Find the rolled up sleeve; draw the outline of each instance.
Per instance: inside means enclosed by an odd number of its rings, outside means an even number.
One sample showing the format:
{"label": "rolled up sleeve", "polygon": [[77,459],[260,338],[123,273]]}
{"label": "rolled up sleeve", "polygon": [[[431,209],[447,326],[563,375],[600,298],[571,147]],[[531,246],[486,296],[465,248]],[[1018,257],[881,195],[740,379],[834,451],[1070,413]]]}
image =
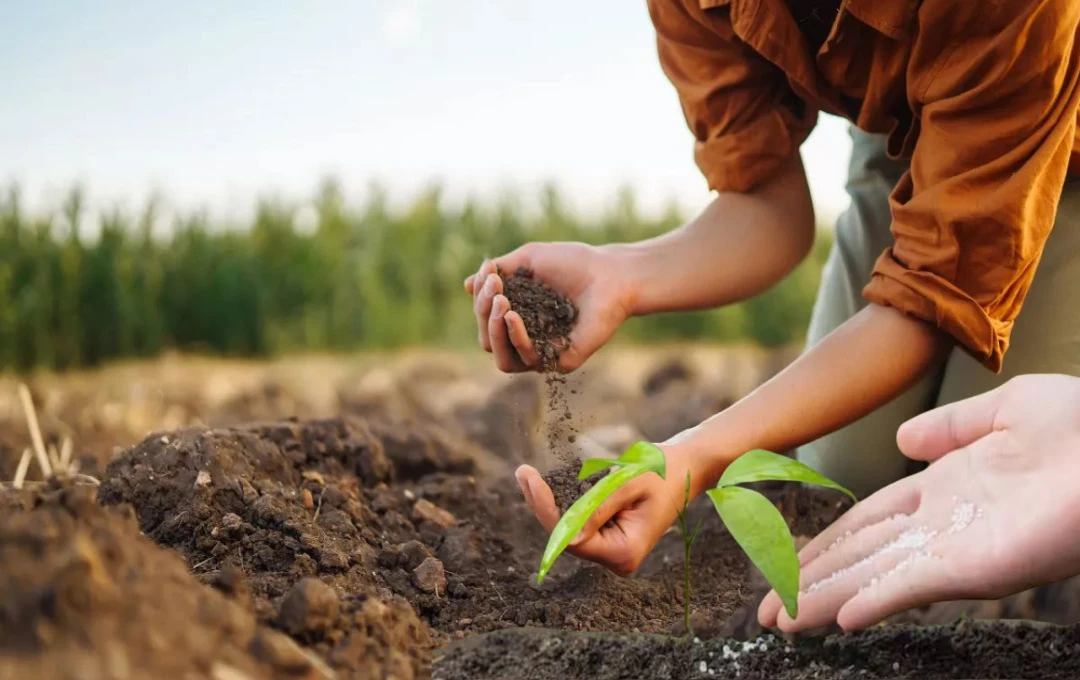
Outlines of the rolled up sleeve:
{"label": "rolled up sleeve", "polygon": [[675,88],[687,123],[694,136],[694,159],[712,191],[749,192],[773,173],[797,151],[814,126],[818,112],[795,96],[782,73],[736,36],[723,9],[710,12],[702,10],[697,0],[649,0],[649,12],[656,31],[658,53],[662,69]]}
{"label": "rolled up sleeve", "polygon": [[1015,320],[1031,284],[1054,220],[1070,161],[1076,129],[1080,72],[1076,39],[1080,4],[1073,0],[969,3],[963,11],[949,11],[965,5],[943,0],[928,0],[920,10],[920,26],[937,26],[942,43],[935,45],[932,33],[916,41],[911,65],[909,98],[917,116],[918,133],[910,168],[890,197],[895,245],[880,257],[863,295],[871,302],[891,306],[936,325],[991,370],[1000,372]]}

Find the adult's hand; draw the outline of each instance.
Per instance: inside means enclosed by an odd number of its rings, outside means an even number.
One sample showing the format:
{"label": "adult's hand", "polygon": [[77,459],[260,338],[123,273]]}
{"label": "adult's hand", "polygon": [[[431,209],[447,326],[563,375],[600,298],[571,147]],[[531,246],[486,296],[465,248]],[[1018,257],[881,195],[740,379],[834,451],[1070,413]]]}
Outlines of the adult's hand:
{"label": "adult's hand", "polygon": [[1080,573],[1080,378],[1058,375],[1033,375],[1016,378],[992,391],[924,414],[904,424],[896,435],[901,450],[910,458],[932,462],[929,467],[884,489],[858,504],[801,550],[802,580],[797,619],[788,618],[775,591],[769,594],[759,608],[759,623],[791,633],[836,622],[847,631],[870,626],[892,614],[934,602],[961,599],[994,599]]}
{"label": "adult's hand", "polygon": [[536,279],[567,296],[577,308],[578,316],[567,347],[561,348],[559,367],[564,373],[575,370],[608,341],[632,311],[634,291],[625,267],[620,266],[613,249],[574,242],[529,243],[502,257],[484,262],[478,272],[464,280],[465,290],[473,296],[479,343],[484,350],[493,353],[497,367],[504,372],[536,371],[543,367],[520,315],[512,309],[496,270],[512,275],[520,266],[530,269]]}

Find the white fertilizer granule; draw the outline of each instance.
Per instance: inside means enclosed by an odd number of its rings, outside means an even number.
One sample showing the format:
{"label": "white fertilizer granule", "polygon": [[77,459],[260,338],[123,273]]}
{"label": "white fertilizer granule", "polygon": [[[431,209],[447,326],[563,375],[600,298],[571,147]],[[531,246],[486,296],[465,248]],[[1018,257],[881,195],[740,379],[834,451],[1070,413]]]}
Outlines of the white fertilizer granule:
{"label": "white fertilizer granule", "polygon": [[869,564],[881,556],[901,550],[918,551],[924,549],[938,533],[925,527],[915,527],[905,531],[892,541],[887,543],[870,555],[848,566],[835,571],[824,578],[809,585],[805,592],[812,593],[843,578],[852,572]]}
{"label": "white fertilizer granule", "polygon": [[951,525],[949,530],[949,534],[955,534],[965,529],[977,518],[982,517],[982,509],[977,507],[974,503],[968,502],[961,502],[959,498],[953,496],[954,506],[951,518]]}

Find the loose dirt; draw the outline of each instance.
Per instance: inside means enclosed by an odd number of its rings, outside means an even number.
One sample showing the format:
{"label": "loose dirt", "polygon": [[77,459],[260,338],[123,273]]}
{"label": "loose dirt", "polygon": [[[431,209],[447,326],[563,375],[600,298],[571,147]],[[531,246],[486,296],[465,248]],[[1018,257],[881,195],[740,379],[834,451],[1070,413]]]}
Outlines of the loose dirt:
{"label": "loose dirt", "polygon": [[[463,441],[444,451],[435,433],[417,425],[405,430],[353,418],[296,423],[288,422],[216,430],[194,429],[153,436],[109,464],[98,498],[106,505],[125,503],[133,506],[143,532],[159,544],[179,550],[200,580],[213,584],[225,570],[243,574],[255,614],[262,623],[286,625],[277,616],[292,590],[305,579],[317,578],[338,592],[387,601],[397,598],[407,601],[438,639],[520,625],[539,625],[584,630],[637,630],[667,633],[678,619],[681,600],[677,572],[666,567],[680,554],[677,536],[667,537],[635,579],[620,579],[601,568],[566,556],[539,588],[534,574],[548,538],[521,499],[509,466],[481,484],[452,452],[468,445]],[[724,529],[715,522],[702,537],[700,587],[693,606],[702,612],[702,626],[717,630],[743,601],[747,568]]]}
{"label": "loose dirt", "polygon": [[[258,422],[229,428],[199,426],[154,433],[98,468],[99,493],[52,483],[18,493],[0,483],[0,677],[69,678],[211,677],[220,680],[269,677],[430,678],[432,654],[442,655],[433,677],[734,677],[772,677],[1075,677],[1077,629],[985,627],[930,628],[886,626],[864,634],[820,639],[836,627],[801,636],[780,656],[778,640],[752,652],[733,640],[757,639],[756,604],[768,589],[705,501],[690,506],[691,521],[706,520],[694,549],[693,622],[702,644],[686,646],[667,636],[682,633],[682,543],[676,530],[666,534],[635,576],[623,579],[568,554],[561,557],[541,587],[534,575],[547,540],[512,479],[516,464],[535,460],[533,445],[519,433],[536,429],[538,419],[512,407],[524,383],[455,409],[409,407],[442,388],[415,378],[410,399],[363,400],[363,416]],[[923,624],[955,621],[958,617],[1025,617],[1070,624],[1080,622],[1080,579],[1072,579],[996,601],[944,603],[913,610],[890,620]],[[841,495],[794,484],[756,484],[781,510],[797,537],[813,536],[850,504]],[[706,405],[714,395],[680,371],[618,407],[626,413],[670,413],[670,421],[656,421],[657,432],[678,426],[691,391]],[[521,418],[522,426],[506,424],[507,415]],[[741,655],[724,659],[724,644]]]}
{"label": "loose dirt", "polygon": [[498,272],[502,279],[504,292],[513,310],[520,315],[534,347],[539,355],[547,389],[547,406],[549,411],[547,437],[551,451],[561,463],[571,463],[575,458],[573,447],[578,433],[568,401],[566,376],[559,369],[559,357],[569,344],[569,338],[577,318],[577,309],[567,297],[536,279],[531,271],[523,266],[510,275]]}
{"label": "loose dirt", "polygon": [[607,471],[598,472],[583,480],[577,479],[581,466],[578,462],[573,464],[556,468],[545,473],[541,476],[551,489],[557,506],[560,510],[560,514],[565,512],[575,501],[606,475]]}
{"label": "loose dirt", "polygon": [[[213,678],[217,680],[262,677],[330,678],[330,673],[321,660],[270,628],[260,626],[242,604],[194,580],[177,554],[166,552],[141,536],[128,508],[103,509],[95,501],[89,488],[53,484],[33,492],[5,491],[8,510],[0,518],[0,593],[5,595],[0,617],[0,678]],[[359,662],[377,667],[388,649],[370,649]],[[352,668],[355,677],[383,677],[359,667]]]}
{"label": "loose dirt", "polygon": [[950,626],[926,627],[892,626],[849,635],[790,642],[770,635],[742,643],[722,638],[693,642],[657,636],[602,634],[580,634],[543,630],[505,631],[467,639],[442,650],[435,664],[435,677],[441,680],[561,680],[567,678],[685,680],[715,678],[782,680],[900,678],[1074,678],[1080,675],[1080,627],[1043,626],[1013,622],[966,622]]}

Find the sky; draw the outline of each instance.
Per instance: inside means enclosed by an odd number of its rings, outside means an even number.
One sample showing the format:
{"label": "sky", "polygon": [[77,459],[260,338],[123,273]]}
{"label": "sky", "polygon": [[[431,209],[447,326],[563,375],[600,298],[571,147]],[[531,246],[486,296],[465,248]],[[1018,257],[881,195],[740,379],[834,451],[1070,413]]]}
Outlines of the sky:
{"label": "sky", "polygon": [[[509,187],[529,191],[553,179],[576,209],[587,212],[611,203],[619,185],[633,185],[645,210],[658,210],[672,197],[689,211],[702,207],[710,197],[692,158],[692,141],[672,87],[659,68],[646,3],[621,0],[549,0],[538,4],[492,0],[323,0],[315,1],[7,0],[0,3],[0,183],[18,181],[31,208],[51,208],[74,181],[85,183],[93,204],[137,206],[157,190],[176,208],[204,207],[217,214],[242,220],[260,194],[276,193],[297,201],[311,196],[323,176],[339,177],[349,198],[361,199],[369,181],[377,180],[402,202],[433,181],[441,181],[451,202],[470,194],[493,195]],[[845,123],[825,116],[802,149],[818,214],[830,217],[847,205],[844,181],[850,146]]]}

